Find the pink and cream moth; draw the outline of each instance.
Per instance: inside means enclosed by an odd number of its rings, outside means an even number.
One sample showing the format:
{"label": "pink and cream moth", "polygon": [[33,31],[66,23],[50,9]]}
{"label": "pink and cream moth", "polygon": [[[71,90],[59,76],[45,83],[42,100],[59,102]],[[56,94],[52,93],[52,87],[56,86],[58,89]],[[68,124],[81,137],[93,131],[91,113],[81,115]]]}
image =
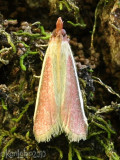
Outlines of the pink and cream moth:
{"label": "pink and cream moth", "polygon": [[84,112],[84,108],[82,95],[79,84],[75,63],[72,53],[65,30],[63,28],[63,23],[61,17],[59,17],[56,24],[56,28],[53,33],[49,42],[47,50],[45,56],[42,68],[40,81],[38,90],[34,115],[34,123],[33,130],[35,138],[37,142],[45,142],[49,141],[54,136],[58,135],[62,132],[65,132],[70,142],[78,142],[82,139],[85,140],[87,135],[88,126],[86,117]]}

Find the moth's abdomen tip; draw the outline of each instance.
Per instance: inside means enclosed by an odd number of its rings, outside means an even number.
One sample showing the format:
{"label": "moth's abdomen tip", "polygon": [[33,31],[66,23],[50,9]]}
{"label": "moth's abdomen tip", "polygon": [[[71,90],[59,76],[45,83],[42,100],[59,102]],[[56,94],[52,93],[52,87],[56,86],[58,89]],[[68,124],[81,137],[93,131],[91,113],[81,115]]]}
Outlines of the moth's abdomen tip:
{"label": "moth's abdomen tip", "polygon": [[61,17],[59,17],[56,23],[56,27],[57,33],[58,31],[63,29],[63,22]]}

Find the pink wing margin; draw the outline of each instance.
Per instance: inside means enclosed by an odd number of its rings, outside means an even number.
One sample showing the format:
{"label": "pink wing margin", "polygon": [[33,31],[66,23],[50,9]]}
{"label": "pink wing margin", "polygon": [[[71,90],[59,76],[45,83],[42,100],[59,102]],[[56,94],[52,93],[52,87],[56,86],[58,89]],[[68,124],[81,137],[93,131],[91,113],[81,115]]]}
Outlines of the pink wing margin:
{"label": "pink wing margin", "polygon": [[66,133],[70,142],[78,142],[82,139],[84,140],[86,139],[88,126],[86,117],[84,111],[83,105],[83,101],[82,94],[80,89],[77,75],[76,68],[72,53],[71,49],[68,42],[62,42],[65,43],[68,49],[67,52],[69,53],[64,53],[67,55],[66,68],[66,82],[65,87],[64,100],[61,107],[61,114],[62,128]]}
{"label": "pink wing margin", "polygon": [[54,136],[59,133],[59,126],[57,120],[58,122],[57,106],[55,101],[55,97],[53,79],[53,71],[52,60],[50,56],[48,56],[47,56],[45,61],[44,59],[43,67],[41,75],[41,77],[38,90],[36,104],[34,116],[34,123],[33,130],[35,138],[39,144],[39,142],[45,142],[50,140],[52,135],[53,136]]}

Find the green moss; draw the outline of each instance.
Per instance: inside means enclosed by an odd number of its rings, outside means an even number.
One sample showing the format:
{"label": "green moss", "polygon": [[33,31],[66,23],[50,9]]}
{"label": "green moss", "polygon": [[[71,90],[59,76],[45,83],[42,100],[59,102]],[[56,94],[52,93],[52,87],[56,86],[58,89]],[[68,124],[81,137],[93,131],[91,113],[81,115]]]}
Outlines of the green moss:
{"label": "green moss", "polygon": [[73,148],[73,149],[77,156],[78,160],[82,160],[82,158],[80,154],[80,151],[74,147]]}
{"label": "green moss", "polygon": [[74,23],[70,21],[67,21],[67,23],[68,23],[75,27],[79,26],[82,27],[86,27],[86,23],[85,25],[84,22],[80,23]]}
{"label": "green moss", "polygon": [[32,38],[40,38],[40,34],[39,33],[33,34],[34,33],[25,32],[21,31],[23,32],[13,32],[13,34],[15,34],[17,36],[26,36]]}
{"label": "green moss", "polygon": [[13,42],[12,41],[10,34],[9,34],[3,30],[1,30],[1,33],[5,35],[7,38],[8,42],[12,48],[13,50],[14,55],[16,52],[16,48]]}
{"label": "green moss", "polygon": [[[99,15],[102,7],[104,7],[109,2],[105,0],[101,0],[98,2],[96,9],[95,9],[95,18],[94,18],[94,25],[93,25],[92,35],[91,35],[91,49],[93,49],[94,48],[94,45],[93,42],[94,42],[94,35],[96,30],[96,26],[97,26],[97,19],[99,14]],[[102,7],[101,7],[102,4]],[[101,8],[100,8],[101,7]]]}
{"label": "green moss", "polygon": [[9,51],[13,48],[12,47],[10,48],[4,48],[0,50],[0,53],[7,51]]}
{"label": "green moss", "polygon": [[67,21],[67,23],[68,23],[75,27],[79,26],[84,28],[85,26],[86,28],[86,24],[85,24],[83,19],[79,12],[79,7],[76,5],[74,0],[73,1],[67,0],[61,0],[63,1],[59,1],[59,9],[62,10],[63,10],[63,6],[65,6],[67,8],[68,12],[70,12],[71,14],[72,10],[76,21],[76,23],[75,23],[71,21]]}
{"label": "green moss", "polygon": [[68,160],[72,160],[73,155],[72,152],[72,144],[70,142],[69,146],[68,159]]}
{"label": "green moss", "polygon": [[20,65],[22,70],[25,71],[26,71],[26,66],[24,64],[24,59],[28,56],[28,52],[26,53],[20,57]]}
{"label": "green moss", "polygon": [[[50,33],[45,32],[44,27],[42,26],[37,27],[41,29],[41,34],[37,33],[35,33],[35,34],[23,31],[22,30],[17,32],[13,32],[13,34],[15,34],[17,36],[24,36],[29,37],[34,39],[38,38],[43,39],[49,39],[51,35]],[[42,35],[46,36],[44,37],[40,35]]]}
{"label": "green moss", "polygon": [[63,10],[63,4],[67,9],[69,13],[71,10],[72,10],[70,6],[67,2],[68,1],[63,0],[61,1],[59,1],[59,9],[62,10]]}
{"label": "green moss", "polygon": [[33,104],[35,102],[32,101],[25,105],[24,109],[23,107],[23,110],[20,114],[18,118],[13,118],[12,120],[18,123],[21,119],[26,111],[28,110],[29,106]]}
{"label": "green moss", "polygon": [[63,159],[63,153],[61,149],[57,147],[49,146],[49,148],[51,148],[56,149],[59,153],[60,160],[61,159]]}
{"label": "green moss", "polygon": [[119,160],[120,158],[116,152],[114,150],[114,146],[113,142],[105,138],[103,139],[105,140],[103,140],[99,138],[97,138],[97,141],[104,147],[106,156],[110,159],[113,160]]}
{"label": "green moss", "polygon": [[8,110],[7,105],[6,106],[3,99],[1,99],[3,109],[6,110]]}
{"label": "green moss", "polygon": [[104,159],[94,156],[85,156],[83,157],[87,160],[104,160]]}
{"label": "green moss", "polygon": [[109,92],[112,94],[116,95],[119,99],[120,97],[120,95],[114,91],[111,87],[105,84],[98,78],[94,76],[91,77],[94,79],[94,82],[98,83],[106,88],[108,91]]}
{"label": "green moss", "polygon": [[3,148],[1,154],[1,160],[4,160],[7,150],[8,147],[14,142],[15,138],[11,138]]}
{"label": "green moss", "polygon": [[104,134],[106,132],[104,131],[97,131],[99,132],[94,132],[89,134],[87,138],[89,139],[94,136],[99,136],[100,134]]}

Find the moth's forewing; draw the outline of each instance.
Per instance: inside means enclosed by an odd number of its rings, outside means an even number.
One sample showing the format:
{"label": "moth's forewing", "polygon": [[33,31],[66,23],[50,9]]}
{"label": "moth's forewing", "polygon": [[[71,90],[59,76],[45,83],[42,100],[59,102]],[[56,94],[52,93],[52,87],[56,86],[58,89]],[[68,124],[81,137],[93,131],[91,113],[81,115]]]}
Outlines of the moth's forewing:
{"label": "moth's forewing", "polygon": [[63,87],[64,91],[62,92],[61,111],[61,117],[62,127],[63,129],[66,133],[70,142],[74,141],[74,142],[78,141],[82,139],[85,140],[87,135],[87,130],[88,126],[87,124],[87,120],[85,116],[83,105],[83,100],[79,84],[77,75],[76,68],[72,53],[70,46],[68,42],[69,41],[62,41],[61,52],[62,53],[65,60],[65,62],[64,62],[66,65],[61,64],[61,70],[65,70],[63,76],[61,72],[61,77],[63,77],[64,81],[62,79],[63,84],[60,84],[65,87]]}
{"label": "moth's forewing", "polygon": [[[60,53],[60,41],[59,43],[57,42],[53,39],[52,38],[47,49],[43,64],[39,86],[38,90],[36,103],[34,117],[34,125],[33,130],[35,138],[38,142],[45,142],[50,140],[51,136],[54,136],[58,134],[60,129],[59,111],[60,105],[59,98],[59,92],[58,92],[59,88],[58,89],[59,79],[59,72],[57,67],[59,67],[57,64],[57,55],[61,54]],[[57,74],[58,72],[58,75],[55,74]]]}
{"label": "moth's forewing", "polygon": [[47,49],[43,64],[39,86],[38,90],[36,103],[34,117],[34,125],[33,129],[35,137],[38,142],[45,142],[50,140],[52,136],[58,135],[61,131],[65,131],[67,135],[70,142],[77,142],[82,139],[85,140],[87,133],[87,120],[85,116],[83,105],[83,100],[78,80],[75,64],[70,46],[67,37],[63,29],[63,23],[61,17],[59,17],[56,24],[56,29],[52,36]]}

